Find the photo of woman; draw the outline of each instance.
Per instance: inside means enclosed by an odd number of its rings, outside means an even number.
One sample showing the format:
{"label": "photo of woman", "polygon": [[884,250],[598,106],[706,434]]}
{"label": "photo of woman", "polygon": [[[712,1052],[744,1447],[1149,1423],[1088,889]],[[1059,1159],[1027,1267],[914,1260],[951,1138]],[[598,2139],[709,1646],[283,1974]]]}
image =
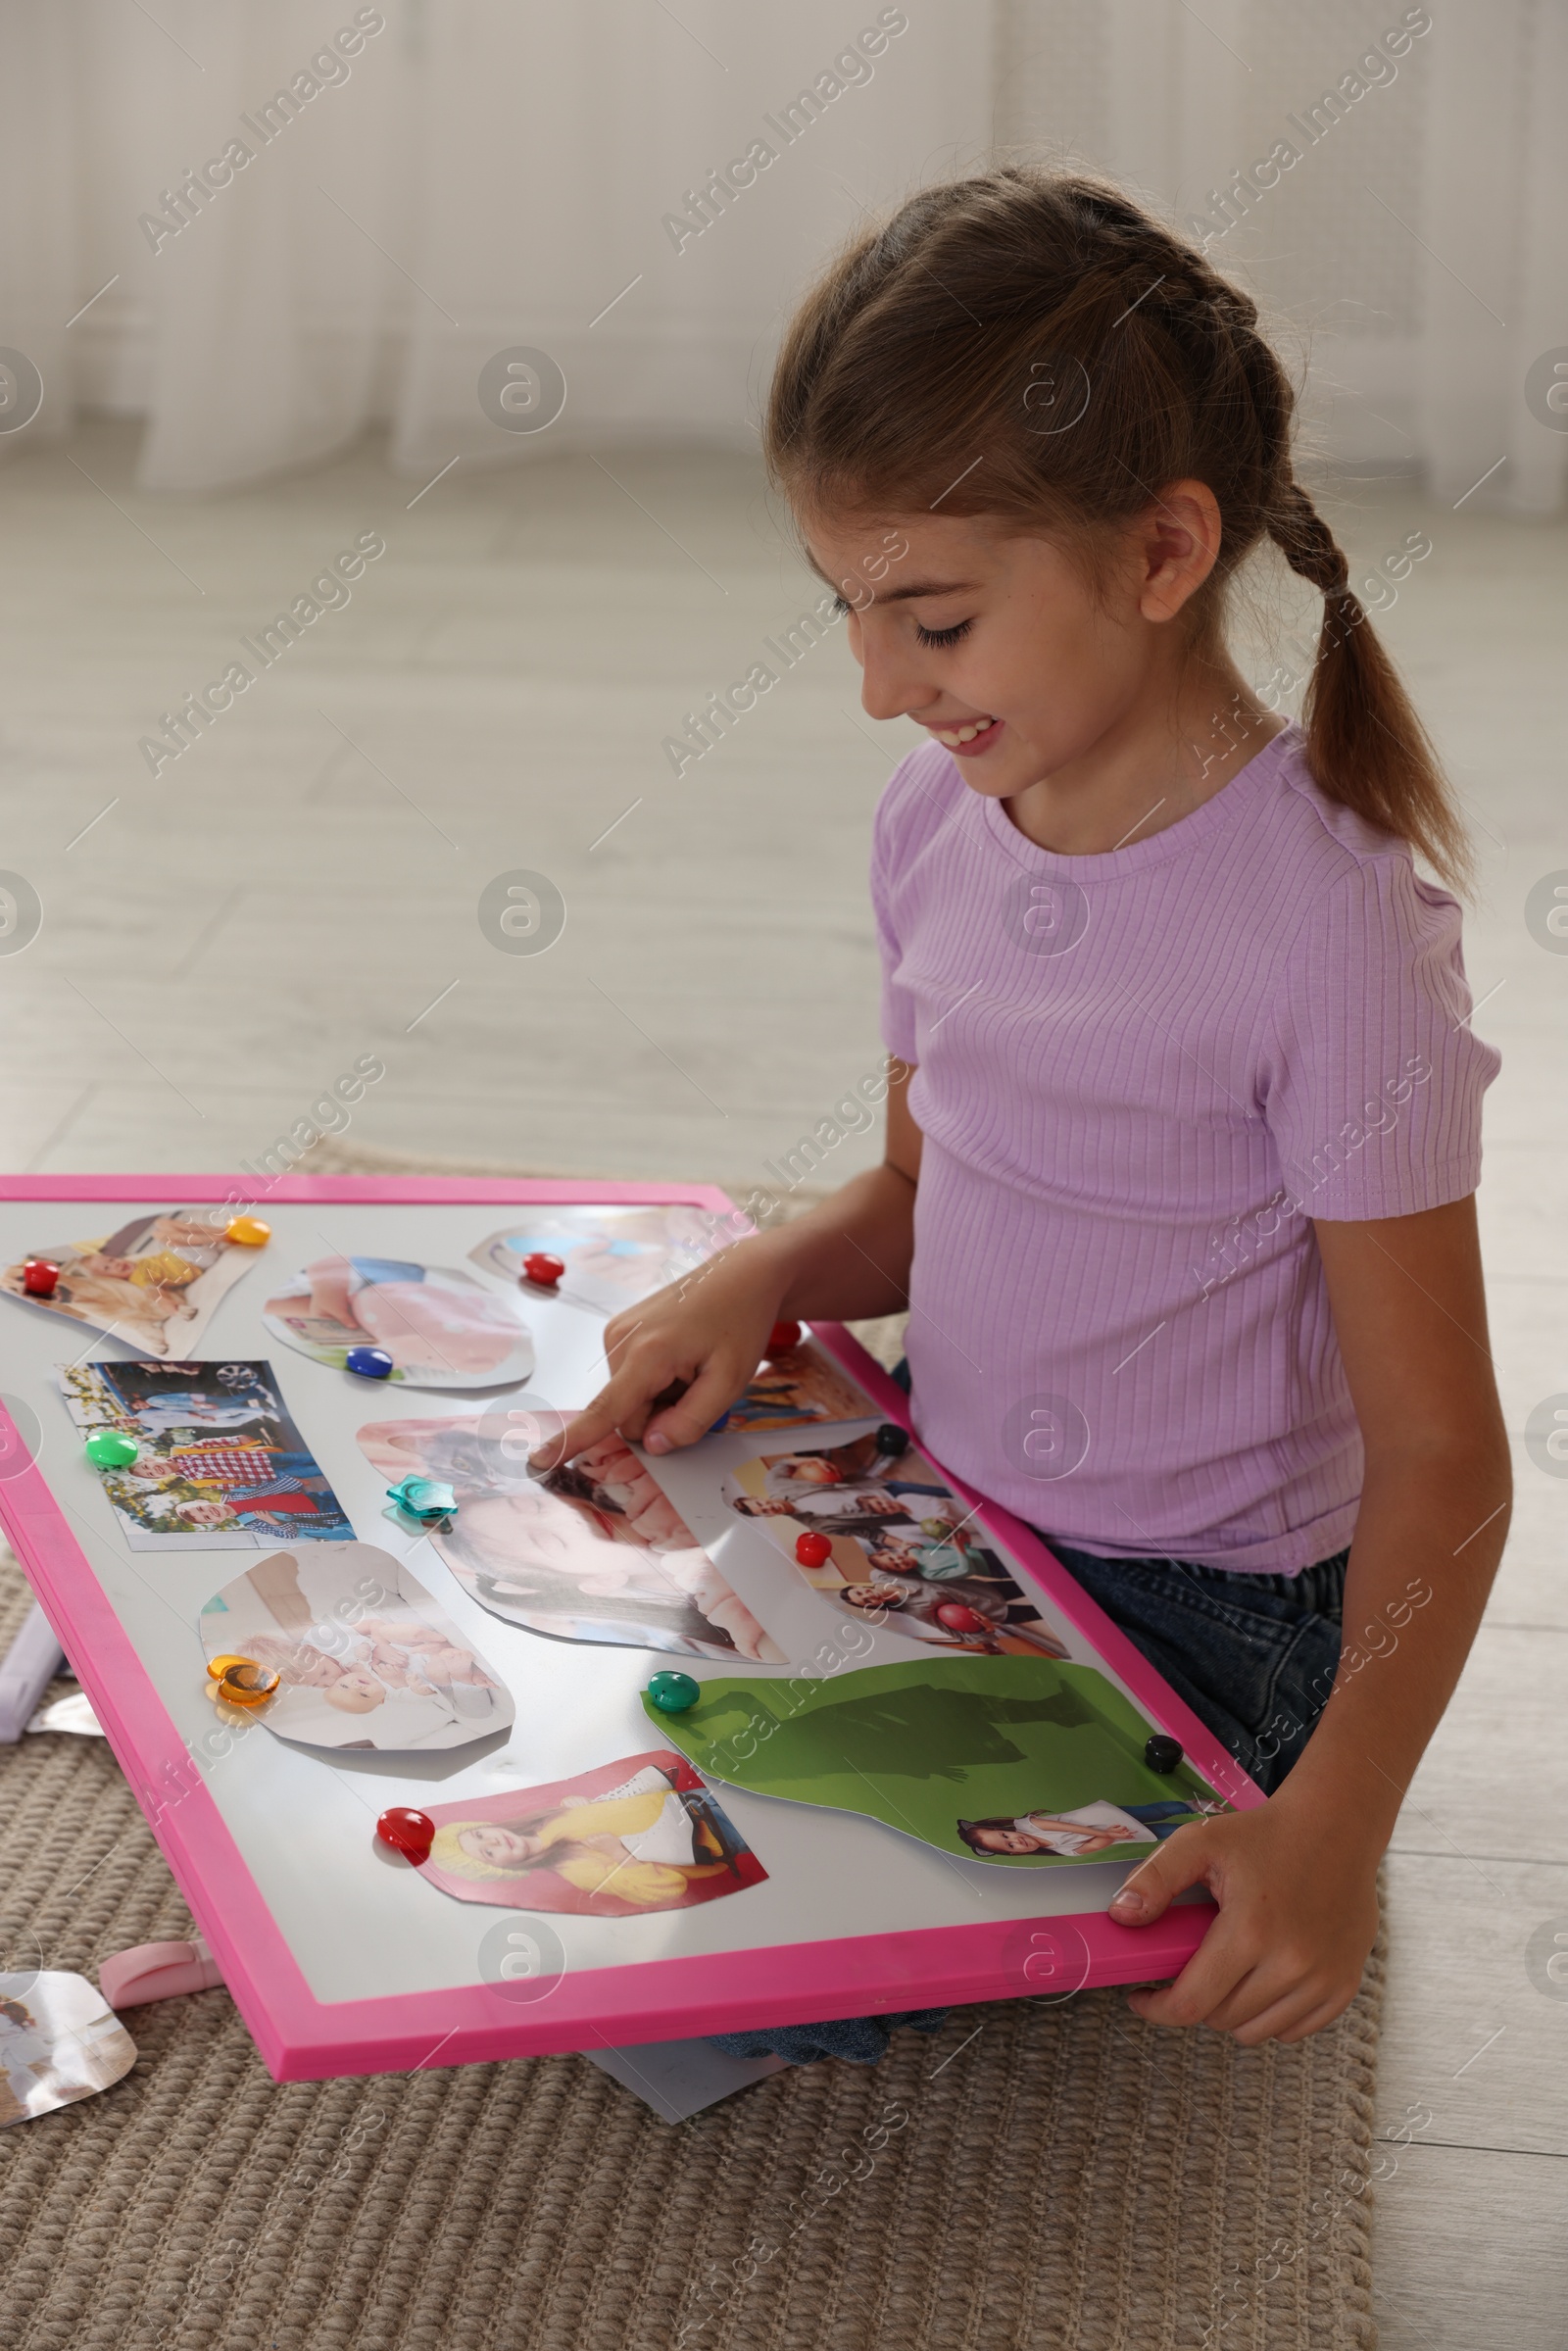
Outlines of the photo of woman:
{"label": "photo of woman", "polygon": [[[553,1638],[661,1650],[718,1659],[783,1663],[788,1656],[730,1587],[642,1464],[618,1437],[604,1439],[565,1467],[535,1478],[527,1469],[527,1443],[516,1443],[499,1413],[493,1435],[483,1415],[372,1424],[360,1432],[361,1448],[392,1484],[413,1472],[451,1483],[460,1504],[450,1522],[431,1530],[431,1541],[465,1588],[498,1616]],[[547,1438],[562,1422],[543,1406],[528,1421]]]}
{"label": "photo of woman", "polygon": [[676,1753],[662,1751],[621,1759],[566,1782],[471,1802],[427,1808],[436,1828],[430,1854],[419,1873],[458,1899],[506,1907],[618,1917],[692,1906],[762,1882],[767,1874],[689,1763]]}

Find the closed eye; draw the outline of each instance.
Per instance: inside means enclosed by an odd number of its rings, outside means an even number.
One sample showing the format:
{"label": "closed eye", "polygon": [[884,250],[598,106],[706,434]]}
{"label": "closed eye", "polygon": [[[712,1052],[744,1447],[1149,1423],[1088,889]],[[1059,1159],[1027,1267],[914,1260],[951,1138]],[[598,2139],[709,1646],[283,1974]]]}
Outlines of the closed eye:
{"label": "closed eye", "polygon": [[954,646],[962,640],[973,625],[972,620],[966,619],[961,622],[941,630],[929,630],[923,624],[916,622],[917,641],[923,646],[933,648],[946,648]]}

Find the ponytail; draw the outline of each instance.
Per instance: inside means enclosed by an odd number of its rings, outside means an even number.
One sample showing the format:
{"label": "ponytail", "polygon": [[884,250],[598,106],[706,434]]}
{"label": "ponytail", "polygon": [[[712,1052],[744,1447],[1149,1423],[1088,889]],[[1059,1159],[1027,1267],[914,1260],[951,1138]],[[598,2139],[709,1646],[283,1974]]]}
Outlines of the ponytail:
{"label": "ponytail", "polygon": [[1268,517],[1267,531],[1291,566],[1324,595],[1324,612],[1316,655],[1302,709],[1309,770],[1323,795],[1382,830],[1406,839],[1446,880],[1463,886],[1473,866],[1469,844],[1431,740],[1348,578],[1348,561],[1305,492],[1291,478]]}

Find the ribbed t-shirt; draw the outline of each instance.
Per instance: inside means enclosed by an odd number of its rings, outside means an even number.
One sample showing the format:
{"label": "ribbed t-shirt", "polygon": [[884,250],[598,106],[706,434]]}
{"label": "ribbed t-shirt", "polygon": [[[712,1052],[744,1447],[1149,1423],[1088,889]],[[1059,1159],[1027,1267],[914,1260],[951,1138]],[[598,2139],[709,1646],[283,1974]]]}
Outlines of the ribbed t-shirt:
{"label": "ribbed t-shirt", "polygon": [[1165,1555],[1247,1572],[1296,1572],[1349,1543],[1363,1475],[1362,1445],[1335,1334],[1312,1220],[1368,1220],[1414,1213],[1467,1197],[1479,1184],[1482,1097],[1500,1056],[1472,1033],[1456,901],[1416,874],[1409,850],[1319,793],[1295,726],[1277,735],[1217,794],[1166,829],[1102,856],[1059,857],[1028,842],[997,800],[974,794],[940,744],[918,749],[894,771],[876,812],[872,872],[887,1049],[918,1066],[908,1105],[923,1134],[906,1343],[916,1430],[938,1458],[987,1495],[1075,1546],[1107,1556]]}

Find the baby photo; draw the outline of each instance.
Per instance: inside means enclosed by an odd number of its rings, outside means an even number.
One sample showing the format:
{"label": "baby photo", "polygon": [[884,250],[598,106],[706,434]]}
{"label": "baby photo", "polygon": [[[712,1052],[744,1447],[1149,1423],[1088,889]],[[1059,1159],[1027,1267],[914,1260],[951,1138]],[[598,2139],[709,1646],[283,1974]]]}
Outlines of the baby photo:
{"label": "baby photo", "polygon": [[330,1255],[313,1262],[267,1301],[263,1319],[272,1335],[329,1368],[343,1370],[349,1349],[371,1345],[392,1356],[391,1382],[431,1390],[478,1388],[520,1383],[534,1367],[533,1345],[520,1297],[488,1290],[464,1271],[382,1257]]}
{"label": "baby photo", "polygon": [[543,1205],[517,1212],[527,1220],[489,1237],[470,1252],[471,1262],[515,1284],[528,1254],[545,1253],[559,1257],[566,1267],[556,1295],[564,1299],[610,1315],[691,1273],[713,1252],[713,1218],[710,1212],[686,1203],[640,1205]]}
{"label": "baby photo", "polygon": [[504,1412],[374,1423],[359,1431],[360,1445],[390,1486],[413,1473],[448,1482],[459,1497],[450,1521],[430,1529],[430,1539],[461,1583],[485,1606],[514,1624],[561,1639],[662,1650],[711,1658],[782,1664],[788,1656],[728,1584],[640,1461],[617,1435],[603,1439],[563,1467],[535,1476],[527,1466],[529,1445],[542,1444],[563,1427],[563,1417],[543,1406],[526,1417],[530,1437],[509,1427]]}
{"label": "baby photo", "polygon": [[138,1443],[135,1461],[97,1471],[131,1550],[270,1548],[282,1540],[353,1542],[353,1526],[279,1396],[271,1368],[266,1361],[182,1363],[98,1361],[62,1368],[58,1375],[69,1412],[83,1437],[114,1430]]}
{"label": "baby photo", "polygon": [[670,1751],[654,1751],[620,1759],[568,1780],[463,1803],[426,1807],[436,1835],[419,1874],[458,1899],[505,1907],[613,1917],[691,1907],[763,1882],[768,1874],[684,1757]]}
{"label": "baby photo", "polygon": [[256,1250],[225,1240],[221,1217],[192,1209],[139,1216],[108,1236],[38,1249],[28,1254],[58,1266],[58,1280],[48,1297],[34,1297],[24,1291],[24,1259],[0,1270],[0,1290],[38,1309],[57,1314],[124,1341],[151,1355],[167,1359],[188,1355],[202,1338],[218,1302],[254,1263]]}
{"label": "baby photo", "polygon": [[318,1746],[402,1750],[454,1748],[510,1726],[515,1713],[509,1693],[409,1568],[375,1546],[354,1543],[327,1552],[277,1550],[224,1586],[203,1607],[199,1629],[207,1657],[243,1656],[278,1673],[281,1686],[258,1717],[278,1736]]}
{"label": "baby photo", "polygon": [[[908,1442],[890,1449],[903,1433],[890,1426],[837,1446],[753,1457],[723,1480],[722,1494],[736,1514],[756,1522],[808,1583],[834,1602],[911,1640],[976,1653],[1064,1656],[1066,1644],[983,1541],[965,1504]],[[797,1556],[797,1541],[807,1532],[824,1537],[830,1547],[819,1563],[805,1566]]]}

